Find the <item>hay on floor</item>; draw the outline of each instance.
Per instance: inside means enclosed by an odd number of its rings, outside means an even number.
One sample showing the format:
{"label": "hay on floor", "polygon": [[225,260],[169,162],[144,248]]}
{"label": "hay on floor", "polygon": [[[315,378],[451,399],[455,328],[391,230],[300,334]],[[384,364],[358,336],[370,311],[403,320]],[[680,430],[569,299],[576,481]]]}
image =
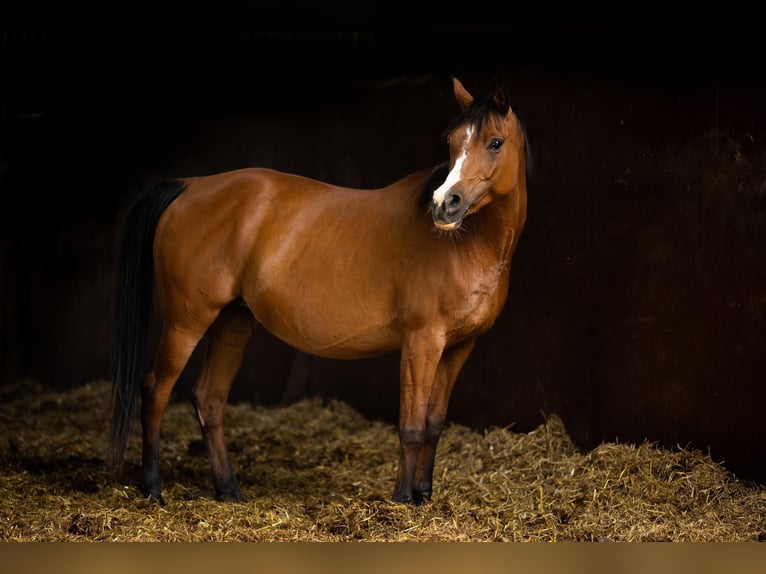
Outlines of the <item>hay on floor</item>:
{"label": "hay on floor", "polygon": [[136,485],[140,451],[137,434],[131,442],[126,473],[118,478],[105,469],[109,384],[97,381],[66,393],[50,392],[29,381],[0,389],[0,541],[718,541],[762,541],[766,533],[766,488],[741,482],[703,453],[689,450],[663,450],[651,444],[603,444],[589,452],[580,452],[573,444],[562,421],[554,416],[529,434],[498,428],[481,434],[455,424],[448,425],[438,448],[433,501],[417,508],[390,501],[398,455],[397,433],[393,426],[369,420],[342,402],[310,399],[285,407],[271,408],[231,405],[226,412],[227,437],[246,503],[221,503],[213,499],[210,469],[190,405],[172,403],[163,421],[161,451],[165,507],[142,499]]}

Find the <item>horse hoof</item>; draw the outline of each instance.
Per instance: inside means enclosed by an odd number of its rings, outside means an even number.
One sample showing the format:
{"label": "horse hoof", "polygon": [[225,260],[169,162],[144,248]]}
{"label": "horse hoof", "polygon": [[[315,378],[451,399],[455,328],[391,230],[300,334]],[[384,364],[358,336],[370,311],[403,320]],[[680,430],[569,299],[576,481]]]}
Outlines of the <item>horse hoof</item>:
{"label": "horse hoof", "polygon": [[219,480],[214,480],[214,488],[216,500],[224,502],[244,502],[244,498],[241,492],[238,482],[234,476],[230,479],[225,481]]}
{"label": "horse hoof", "polygon": [[241,503],[246,501],[240,492],[234,492],[230,493],[216,493],[216,500],[222,502],[228,502]]}
{"label": "horse hoof", "polygon": [[414,501],[416,505],[421,505],[427,503],[431,501],[431,494],[432,494],[430,490],[421,492],[417,491],[414,492]]}
{"label": "horse hoof", "polygon": [[161,490],[157,487],[152,487],[141,484],[139,486],[139,490],[147,500],[159,503],[162,506],[166,505],[163,496],[162,498]]}
{"label": "horse hoof", "polygon": [[149,495],[145,495],[145,499],[151,502],[157,503],[161,506],[165,506],[166,504],[165,500],[161,494],[147,494]]}
{"label": "horse hoof", "polygon": [[392,497],[392,500],[399,503],[415,505],[417,503],[415,499],[412,494],[404,493],[399,493],[395,492]]}

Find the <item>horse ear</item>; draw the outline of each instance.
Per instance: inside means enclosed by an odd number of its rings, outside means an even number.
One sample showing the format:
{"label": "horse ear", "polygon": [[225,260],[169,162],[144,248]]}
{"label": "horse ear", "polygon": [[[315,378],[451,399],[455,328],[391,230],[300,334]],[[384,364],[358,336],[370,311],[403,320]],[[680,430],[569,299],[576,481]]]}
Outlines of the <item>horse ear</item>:
{"label": "horse ear", "polygon": [[467,91],[461,82],[454,76],[452,77],[453,83],[454,95],[464,112],[470,106],[474,99],[472,95]]}
{"label": "horse ear", "polygon": [[510,108],[510,102],[507,93],[499,83],[495,80],[492,85],[491,96],[494,103],[499,112],[506,114]]}

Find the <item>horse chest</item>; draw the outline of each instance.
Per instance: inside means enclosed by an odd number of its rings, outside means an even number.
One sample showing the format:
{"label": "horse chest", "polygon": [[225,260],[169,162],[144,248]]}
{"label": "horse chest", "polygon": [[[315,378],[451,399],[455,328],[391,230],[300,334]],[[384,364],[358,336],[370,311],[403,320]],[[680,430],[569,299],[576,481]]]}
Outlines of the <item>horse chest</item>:
{"label": "horse chest", "polygon": [[491,327],[504,304],[507,293],[507,274],[499,267],[493,267],[483,270],[473,271],[464,283],[462,288],[445,293],[441,307],[441,311],[450,326],[448,333],[456,338],[481,334]]}

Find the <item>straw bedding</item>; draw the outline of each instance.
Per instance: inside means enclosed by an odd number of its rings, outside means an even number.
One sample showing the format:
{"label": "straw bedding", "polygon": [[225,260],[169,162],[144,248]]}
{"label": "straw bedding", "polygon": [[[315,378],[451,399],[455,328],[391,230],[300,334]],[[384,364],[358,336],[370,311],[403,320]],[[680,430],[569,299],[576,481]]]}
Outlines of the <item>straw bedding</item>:
{"label": "straw bedding", "polygon": [[53,392],[30,380],[0,389],[0,541],[760,541],[766,537],[766,488],[742,482],[704,453],[687,449],[665,450],[650,444],[603,444],[586,453],[574,446],[561,419],[553,416],[529,434],[497,427],[480,433],[455,424],[447,425],[437,455],[433,501],[417,508],[390,501],[399,450],[394,426],[369,420],[339,400],[307,399],[289,406],[269,408],[242,404],[228,406],[226,424],[230,450],[246,503],[217,502],[212,496],[212,478],[191,406],[183,401],[171,404],[163,421],[161,451],[165,507],[143,499],[136,487],[140,452],[137,431],[131,441],[125,474],[117,478],[105,466],[109,383],[93,382],[68,392]]}

